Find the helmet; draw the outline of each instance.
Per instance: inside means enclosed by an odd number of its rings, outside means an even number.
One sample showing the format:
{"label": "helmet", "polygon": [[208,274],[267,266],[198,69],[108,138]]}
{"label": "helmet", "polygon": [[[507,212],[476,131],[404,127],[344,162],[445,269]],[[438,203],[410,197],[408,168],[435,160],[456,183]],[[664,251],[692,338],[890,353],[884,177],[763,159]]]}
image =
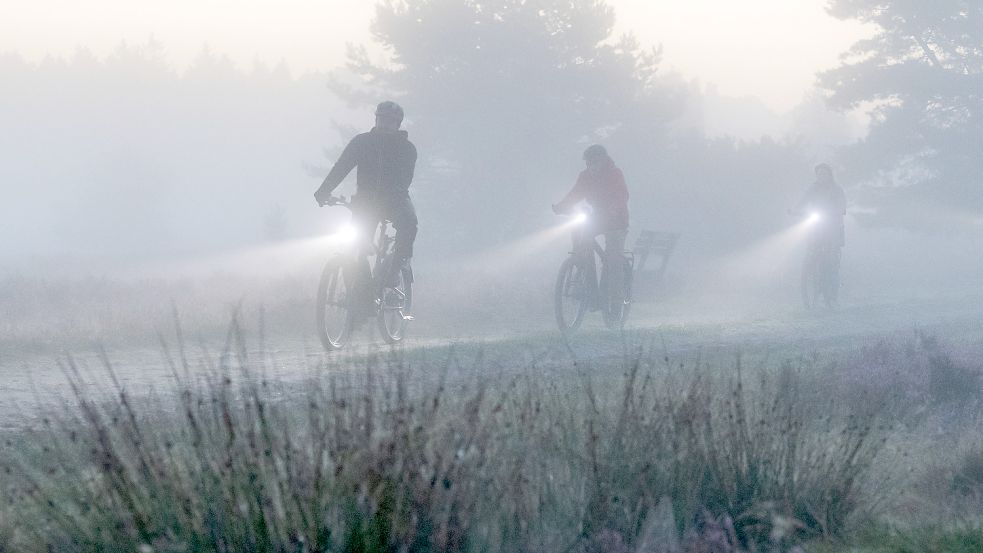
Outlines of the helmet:
{"label": "helmet", "polygon": [[583,155],[583,159],[587,161],[597,160],[602,159],[608,157],[607,151],[601,144],[595,144],[590,146],[584,151]]}
{"label": "helmet", "polygon": [[814,169],[815,173],[825,172],[830,175],[834,174],[832,168],[828,163],[821,163],[816,165]]}
{"label": "helmet", "polygon": [[375,111],[375,115],[378,117],[391,117],[396,119],[397,121],[402,122],[404,115],[402,107],[398,104],[392,101],[383,101],[385,102],[379,103]]}

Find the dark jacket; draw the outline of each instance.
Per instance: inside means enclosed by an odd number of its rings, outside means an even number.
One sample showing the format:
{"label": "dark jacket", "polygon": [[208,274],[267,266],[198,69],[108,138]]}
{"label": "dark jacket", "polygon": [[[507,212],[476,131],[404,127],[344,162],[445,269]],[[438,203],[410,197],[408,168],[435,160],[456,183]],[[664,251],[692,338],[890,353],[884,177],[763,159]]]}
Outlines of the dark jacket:
{"label": "dark jacket", "polygon": [[628,204],[629,195],[622,171],[610,160],[607,165],[597,174],[585,169],[580,174],[574,186],[557,206],[560,211],[567,211],[580,201],[585,200],[593,210],[592,217],[596,220],[598,228],[604,231],[626,229],[629,225],[629,217]]}
{"label": "dark jacket", "polygon": [[355,136],[346,147],[318,191],[318,195],[326,195],[331,193],[353,169],[357,166],[357,195],[364,199],[391,199],[408,197],[408,189],[413,179],[417,153],[415,146],[410,142],[406,131],[386,132],[373,128],[372,131]]}

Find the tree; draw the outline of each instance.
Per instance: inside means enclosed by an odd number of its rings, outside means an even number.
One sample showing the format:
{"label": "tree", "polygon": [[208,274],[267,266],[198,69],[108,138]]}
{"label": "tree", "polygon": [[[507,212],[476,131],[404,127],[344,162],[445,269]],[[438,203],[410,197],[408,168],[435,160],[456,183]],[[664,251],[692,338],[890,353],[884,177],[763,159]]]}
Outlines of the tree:
{"label": "tree", "polygon": [[835,107],[846,109],[874,105],[869,137],[843,152],[843,160],[854,180],[863,184],[864,198],[873,203],[882,222],[908,225],[935,224],[983,207],[983,166],[979,144],[983,143],[983,5],[974,0],[940,0],[932,3],[913,0],[832,0],[828,11],[838,18],[856,20],[876,26],[876,34],[855,44],[840,67],[820,75],[820,84],[829,91],[829,101]]}
{"label": "tree", "polygon": [[438,229],[458,229],[445,244],[473,243],[475,235],[488,243],[499,242],[543,224],[550,206],[572,183],[581,164],[580,153],[591,141],[612,141],[642,125],[649,135],[658,136],[679,111],[656,77],[658,51],[641,49],[631,37],[613,38],[614,11],[600,0],[507,0],[492,2],[477,0],[406,0],[379,3],[372,26],[373,39],[385,49],[388,59],[381,63],[371,60],[364,47],[351,49],[349,68],[364,80],[365,88],[335,87],[354,103],[369,106],[380,99],[379,90],[396,96],[405,106],[414,140],[421,144],[420,177],[412,192]]}
{"label": "tree", "polygon": [[27,63],[15,54],[0,55],[0,117],[4,130],[0,152],[0,187],[5,193],[0,209],[0,253],[42,255],[58,253],[139,256],[243,247],[260,239],[262,219],[271,204],[280,204],[290,225],[284,230],[297,237],[324,232],[323,218],[331,215],[317,209],[311,194],[314,187],[304,177],[299,160],[317,158],[320,144],[334,138],[317,115],[337,111],[341,101],[323,93],[327,75],[312,74],[294,79],[284,68],[239,70],[222,56],[205,50],[188,70],[180,73],[166,63],[161,45],[153,43],[121,46],[103,59],[81,49],[68,59],[50,58],[38,64]]}

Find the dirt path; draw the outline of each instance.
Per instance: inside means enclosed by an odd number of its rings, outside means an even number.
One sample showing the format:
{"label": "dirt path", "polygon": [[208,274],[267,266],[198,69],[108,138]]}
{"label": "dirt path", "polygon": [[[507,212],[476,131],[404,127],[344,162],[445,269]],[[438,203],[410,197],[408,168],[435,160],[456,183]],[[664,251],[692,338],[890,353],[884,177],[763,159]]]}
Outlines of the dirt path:
{"label": "dirt path", "polygon": [[[703,357],[721,356],[733,358],[738,352],[780,359],[816,352],[855,348],[884,336],[921,329],[954,342],[983,343],[983,295],[956,293],[947,296],[847,305],[834,312],[807,313],[792,307],[745,307],[728,310],[680,303],[660,306],[638,305],[631,325],[622,336],[602,329],[598,321],[590,321],[569,345],[551,327],[550,318],[504,327],[495,332],[447,337],[425,332],[407,341],[404,349],[412,363],[440,365],[453,353],[464,362],[474,361],[480,350],[483,363],[495,370],[536,366],[564,366],[576,361],[602,364],[640,347],[650,347],[683,363],[699,355]],[[41,412],[72,400],[64,372],[68,356],[54,352],[32,352],[0,351],[0,430],[12,430],[37,422]],[[313,335],[296,338],[270,338],[262,353],[256,332],[245,331],[250,357],[265,359],[271,375],[290,383],[327,366],[337,371],[370,355],[388,355],[389,349],[377,342],[359,341],[350,353],[325,355]],[[165,393],[172,388],[174,378],[162,346],[126,346],[111,347],[105,352],[121,384],[134,395]],[[72,353],[83,378],[97,389],[112,390],[109,375],[98,353],[91,350]],[[190,342],[186,352],[195,371],[207,372],[208,365],[219,360],[223,345],[221,341]],[[686,316],[689,311],[702,316]]]}

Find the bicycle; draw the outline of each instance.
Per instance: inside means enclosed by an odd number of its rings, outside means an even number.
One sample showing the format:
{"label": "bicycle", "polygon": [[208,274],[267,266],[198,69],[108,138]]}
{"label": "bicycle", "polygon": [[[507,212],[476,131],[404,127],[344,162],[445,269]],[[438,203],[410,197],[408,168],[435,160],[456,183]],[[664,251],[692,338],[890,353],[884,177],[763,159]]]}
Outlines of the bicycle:
{"label": "bicycle", "polygon": [[833,229],[829,228],[824,216],[821,212],[811,212],[804,221],[815,228],[810,228],[811,235],[803,263],[800,288],[803,303],[806,309],[813,309],[819,307],[821,301],[828,309],[834,308],[838,299],[839,283],[839,262],[840,250],[838,245],[834,243]]}
{"label": "bicycle", "polygon": [[[411,320],[413,274],[409,266],[393,268],[395,238],[390,220],[384,218],[378,224],[370,240],[354,232],[355,243],[349,252],[338,253],[327,262],[322,272],[318,289],[316,313],[318,335],[327,351],[339,350],[345,346],[355,328],[363,319],[375,317],[382,336],[390,344],[401,342],[405,336],[407,325]],[[341,198],[330,198],[318,205],[339,206],[352,210],[351,201]],[[369,258],[374,256],[373,262],[369,264]]]}
{"label": "bicycle", "polygon": [[[561,264],[555,286],[554,294],[556,319],[560,330],[565,334],[572,333],[578,329],[589,310],[602,312],[606,327],[613,329],[620,329],[624,326],[631,308],[634,264],[633,252],[625,251],[623,257],[623,283],[619,294],[606,295],[601,292],[607,289],[607,268],[604,262],[604,251],[595,236],[589,240],[584,240],[570,252],[569,257]],[[603,261],[601,275],[597,274],[597,256]],[[586,216],[578,215],[577,223],[586,222]]]}

